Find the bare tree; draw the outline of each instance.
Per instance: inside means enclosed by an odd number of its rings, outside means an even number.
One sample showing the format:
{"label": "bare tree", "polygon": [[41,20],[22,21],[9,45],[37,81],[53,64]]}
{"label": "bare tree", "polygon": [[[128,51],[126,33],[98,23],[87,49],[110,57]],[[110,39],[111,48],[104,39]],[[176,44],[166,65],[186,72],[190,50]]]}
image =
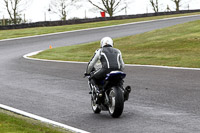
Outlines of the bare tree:
{"label": "bare tree", "polygon": [[16,24],[19,23],[20,19],[21,20],[20,16],[22,11],[25,10],[26,6],[28,2],[28,0],[3,0],[3,2],[5,6],[10,18],[12,22],[12,23]]}
{"label": "bare tree", "polygon": [[53,13],[55,13],[59,15],[61,19],[61,20],[65,21],[67,17],[67,13],[69,12],[70,8],[71,8],[76,5],[74,4],[80,0],[51,0],[51,5]]}
{"label": "bare tree", "polygon": [[99,0],[94,2],[94,0],[88,0],[91,4],[102,11],[103,11],[109,14],[110,17],[112,17],[115,12],[117,12],[121,11],[125,9],[126,5],[122,6],[122,5],[124,1],[125,0]]}
{"label": "bare tree", "polygon": [[176,11],[179,11],[180,9],[180,3],[183,1],[181,0],[171,0],[175,3],[176,7]]}
{"label": "bare tree", "polygon": [[[134,0],[124,0],[123,3],[123,7],[122,5],[123,8],[120,8],[123,10],[124,8],[125,13],[126,16],[128,13],[128,9],[130,9],[130,4],[136,1]],[[120,9],[120,11],[121,11],[121,10]]]}
{"label": "bare tree", "polygon": [[150,0],[151,6],[152,6],[155,13],[158,13],[159,11],[159,7],[158,0],[153,1],[155,0]]}

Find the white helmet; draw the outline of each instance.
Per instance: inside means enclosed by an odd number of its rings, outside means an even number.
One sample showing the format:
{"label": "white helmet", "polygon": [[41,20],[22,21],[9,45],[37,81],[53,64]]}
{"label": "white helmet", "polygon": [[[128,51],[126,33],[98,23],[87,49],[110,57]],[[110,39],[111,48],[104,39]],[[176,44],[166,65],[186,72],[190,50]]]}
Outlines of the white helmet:
{"label": "white helmet", "polygon": [[101,39],[100,46],[103,47],[106,45],[109,45],[113,47],[113,40],[109,37],[105,37]]}

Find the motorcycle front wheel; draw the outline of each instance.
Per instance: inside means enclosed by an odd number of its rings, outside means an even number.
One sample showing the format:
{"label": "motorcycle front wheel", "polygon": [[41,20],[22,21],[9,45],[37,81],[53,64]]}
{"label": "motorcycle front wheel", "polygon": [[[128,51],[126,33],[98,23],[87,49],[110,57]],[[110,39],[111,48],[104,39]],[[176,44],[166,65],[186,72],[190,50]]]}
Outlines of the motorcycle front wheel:
{"label": "motorcycle front wheel", "polygon": [[98,104],[97,104],[95,99],[91,96],[91,106],[94,113],[99,114],[101,111],[101,109]]}
{"label": "motorcycle front wheel", "polygon": [[124,107],[124,96],[122,91],[120,87],[112,87],[109,93],[109,104],[108,109],[110,114],[113,118],[117,118],[120,117],[123,111]]}

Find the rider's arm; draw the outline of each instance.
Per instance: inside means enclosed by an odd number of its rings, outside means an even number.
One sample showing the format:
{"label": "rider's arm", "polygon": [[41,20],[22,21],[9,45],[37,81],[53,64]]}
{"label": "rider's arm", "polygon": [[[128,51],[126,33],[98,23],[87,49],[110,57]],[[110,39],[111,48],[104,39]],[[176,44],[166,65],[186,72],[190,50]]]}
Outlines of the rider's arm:
{"label": "rider's arm", "polygon": [[124,65],[125,67],[124,61],[123,61],[121,52],[119,50],[120,54],[119,56],[120,68],[122,70],[124,70]]}
{"label": "rider's arm", "polygon": [[100,55],[101,49],[97,49],[99,50],[96,50],[94,56],[93,57],[88,64],[86,71],[87,75],[88,73],[89,75],[92,70],[94,66],[98,61],[100,59]]}

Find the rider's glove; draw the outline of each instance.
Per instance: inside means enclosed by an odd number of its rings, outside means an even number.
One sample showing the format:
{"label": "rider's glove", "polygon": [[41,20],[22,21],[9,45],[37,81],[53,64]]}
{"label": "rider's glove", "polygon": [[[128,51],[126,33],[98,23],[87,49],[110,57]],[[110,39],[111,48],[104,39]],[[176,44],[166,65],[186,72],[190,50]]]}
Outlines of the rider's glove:
{"label": "rider's glove", "polygon": [[91,75],[90,74],[84,73],[85,78],[86,77]]}

